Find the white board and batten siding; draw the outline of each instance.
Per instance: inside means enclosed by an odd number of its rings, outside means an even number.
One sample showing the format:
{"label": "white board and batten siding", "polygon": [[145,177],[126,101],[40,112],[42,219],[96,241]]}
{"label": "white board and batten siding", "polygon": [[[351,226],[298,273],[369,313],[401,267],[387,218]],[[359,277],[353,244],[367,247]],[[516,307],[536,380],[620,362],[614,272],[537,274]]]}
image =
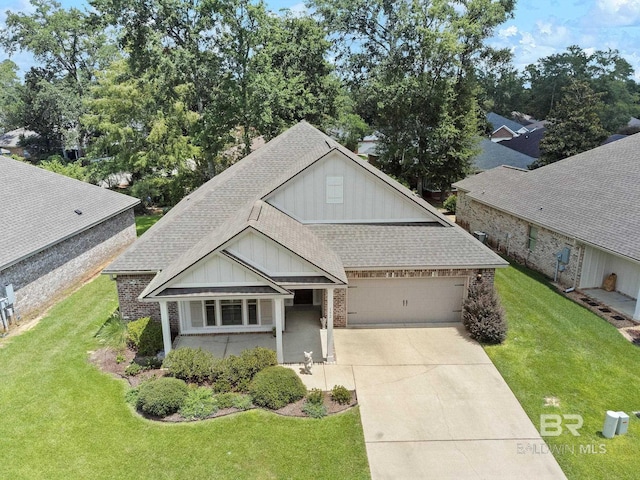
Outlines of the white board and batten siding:
{"label": "white board and batten siding", "polygon": [[233,286],[250,285],[254,286],[267,284],[264,279],[238,264],[219,255],[215,254],[196,264],[178,276],[169,286],[175,288],[184,287],[213,286]]}
{"label": "white board and batten siding", "polygon": [[303,223],[392,222],[434,222],[438,220],[435,216],[356,163],[339,152],[334,152],[294,177],[271,194],[265,201]]}
{"label": "white board and batten siding", "polygon": [[235,242],[227,247],[226,251],[243,260],[265,273],[271,276],[314,276],[321,275],[312,265],[287,249],[267,238],[255,232],[252,231],[245,234]]}
{"label": "white board and batten siding", "polygon": [[605,278],[611,273],[615,273],[617,277],[616,290],[637,300],[640,287],[640,265],[633,262],[592,247],[585,247],[585,251],[579,288],[600,288]]}
{"label": "white board and batten siding", "polygon": [[347,292],[348,326],[364,326],[402,324],[435,324],[461,321],[462,305],[466,290],[466,279],[455,277],[434,277],[426,278],[351,279]]}

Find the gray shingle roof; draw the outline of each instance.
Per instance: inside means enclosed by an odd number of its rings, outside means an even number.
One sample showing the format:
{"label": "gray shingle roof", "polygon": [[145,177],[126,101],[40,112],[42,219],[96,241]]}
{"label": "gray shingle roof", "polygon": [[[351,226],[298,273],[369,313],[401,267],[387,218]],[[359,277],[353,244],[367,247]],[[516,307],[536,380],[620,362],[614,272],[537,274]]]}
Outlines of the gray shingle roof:
{"label": "gray shingle roof", "polygon": [[[416,195],[305,122],[301,122],[209,181],[184,199],[139,239],[119,258],[106,269],[104,273],[150,272],[162,271],[150,285],[145,294],[157,289],[203,257],[221,246],[231,238],[250,226],[303,257],[341,282],[346,282],[340,250],[333,248],[333,243],[324,242],[315,235],[315,231],[292,219],[268,204],[260,201],[288,180],[331,152],[339,152],[388,184],[408,199],[428,211],[447,233],[449,241],[438,241],[441,236],[410,238],[419,243],[436,242],[429,252],[434,254],[435,265],[441,265],[438,255],[447,256],[447,262],[470,265],[483,258],[493,265],[497,258],[465,232]],[[423,256],[413,258],[413,265],[421,265],[430,258]],[[346,242],[354,244],[354,240],[345,238]],[[456,251],[458,243],[465,247]],[[351,248],[358,249],[357,241]],[[448,248],[448,254],[439,251]]]}
{"label": "gray shingle roof", "polygon": [[505,126],[514,132],[517,132],[523,128],[528,129],[524,126],[517,122],[492,112],[488,112],[486,116],[487,120],[492,126],[494,131],[498,129],[502,126]]}
{"label": "gray shingle roof", "polygon": [[448,267],[456,268],[473,267],[506,266],[507,262],[483,245],[469,234],[456,227],[446,227],[435,225],[416,225],[340,224],[334,225],[316,224],[307,226],[340,256],[345,268],[433,267],[441,268]]}
{"label": "gray shingle roof", "polygon": [[468,191],[470,198],[522,218],[528,221],[640,262],[640,133],[628,137],[529,172],[507,172],[502,169],[495,169],[464,180],[455,184],[458,188]]}
{"label": "gray shingle roof", "polygon": [[145,272],[157,272],[167,267],[174,260],[195,245],[202,237],[215,231],[230,217],[235,215],[239,209],[264,197],[298,173],[333,150],[337,150],[368,171],[382,179],[408,198],[433,214],[445,224],[451,225],[450,221],[438,213],[433,207],[400,184],[358,157],[306,122],[301,122],[219,174],[182,200],[117,259],[105,269],[104,273]]}
{"label": "gray shingle roof", "polygon": [[[5,268],[48,247],[77,234],[136,205],[140,200],[61,175],[53,173],[32,165],[0,156],[0,190],[2,197],[4,220],[0,237],[0,269]],[[82,211],[80,216],[75,210]]]}
{"label": "gray shingle roof", "polygon": [[481,150],[479,154],[472,159],[474,168],[480,171],[488,170],[499,166],[504,165],[525,169],[536,159],[515,150],[506,147],[497,142],[494,142],[488,139],[482,139],[479,146]]}

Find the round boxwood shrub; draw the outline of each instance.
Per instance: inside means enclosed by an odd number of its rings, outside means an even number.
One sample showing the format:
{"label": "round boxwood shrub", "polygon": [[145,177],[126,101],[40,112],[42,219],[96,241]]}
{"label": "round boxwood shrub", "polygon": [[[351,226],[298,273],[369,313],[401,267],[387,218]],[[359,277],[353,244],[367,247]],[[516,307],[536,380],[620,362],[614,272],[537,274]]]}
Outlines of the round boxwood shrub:
{"label": "round boxwood shrub", "polygon": [[469,290],[468,296],[464,303],[463,310],[463,323],[472,338],[482,343],[493,344],[497,344],[501,343],[506,339],[507,329],[507,324],[504,317],[504,313],[494,289],[486,283],[475,283]]}
{"label": "round boxwood shrub", "polygon": [[136,405],[138,409],[147,414],[159,417],[164,417],[172,414],[178,411],[183,405],[188,394],[188,388],[185,382],[176,378],[166,377],[162,377],[150,381],[141,385],[139,389]]}
{"label": "round boxwood shrub", "polygon": [[275,410],[283,407],[304,397],[307,391],[302,381],[293,370],[279,366],[271,366],[257,373],[250,385],[250,393],[253,399],[253,403],[257,405]]}
{"label": "round boxwood shrub", "polygon": [[216,360],[212,353],[199,348],[195,349],[186,347],[170,351],[164,361],[163,365],[168,371],[169,375],[183,380],[187,382],[200,384],[211,381],[214,367]]}

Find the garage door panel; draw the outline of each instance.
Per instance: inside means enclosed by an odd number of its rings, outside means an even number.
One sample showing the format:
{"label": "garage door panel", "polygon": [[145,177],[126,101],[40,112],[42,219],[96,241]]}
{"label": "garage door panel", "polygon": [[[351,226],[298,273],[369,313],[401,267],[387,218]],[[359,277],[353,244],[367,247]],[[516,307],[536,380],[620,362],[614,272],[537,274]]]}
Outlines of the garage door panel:
{"label": "garage door panel", "polygon": [[350,286],[348,290],[348,324],[353,325],[409,323],[426,323],[455,322],[460,321],[465,285],[465,278],[438,277],[434,278],[386,279],[355,279],[350,281]]}

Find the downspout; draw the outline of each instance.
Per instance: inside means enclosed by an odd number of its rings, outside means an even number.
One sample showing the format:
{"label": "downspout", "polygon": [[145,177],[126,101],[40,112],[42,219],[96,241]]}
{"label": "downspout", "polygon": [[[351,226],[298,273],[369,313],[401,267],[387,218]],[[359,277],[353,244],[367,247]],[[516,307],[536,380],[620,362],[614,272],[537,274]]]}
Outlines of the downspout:
{"label": "downspout", "polygon": [[[578,258],[577,262],[578,264],[574,275],[573,284],[571,288],[565,290],[565,293],[569,293],[574,291],[577,287],[577,281],[580,270],[582,266],[580,263],[580,260],[582,256],[582,251],[583,247],[581,244],[578,249]],[[574,237],[574,246],[577,242],[575,238]]]}

